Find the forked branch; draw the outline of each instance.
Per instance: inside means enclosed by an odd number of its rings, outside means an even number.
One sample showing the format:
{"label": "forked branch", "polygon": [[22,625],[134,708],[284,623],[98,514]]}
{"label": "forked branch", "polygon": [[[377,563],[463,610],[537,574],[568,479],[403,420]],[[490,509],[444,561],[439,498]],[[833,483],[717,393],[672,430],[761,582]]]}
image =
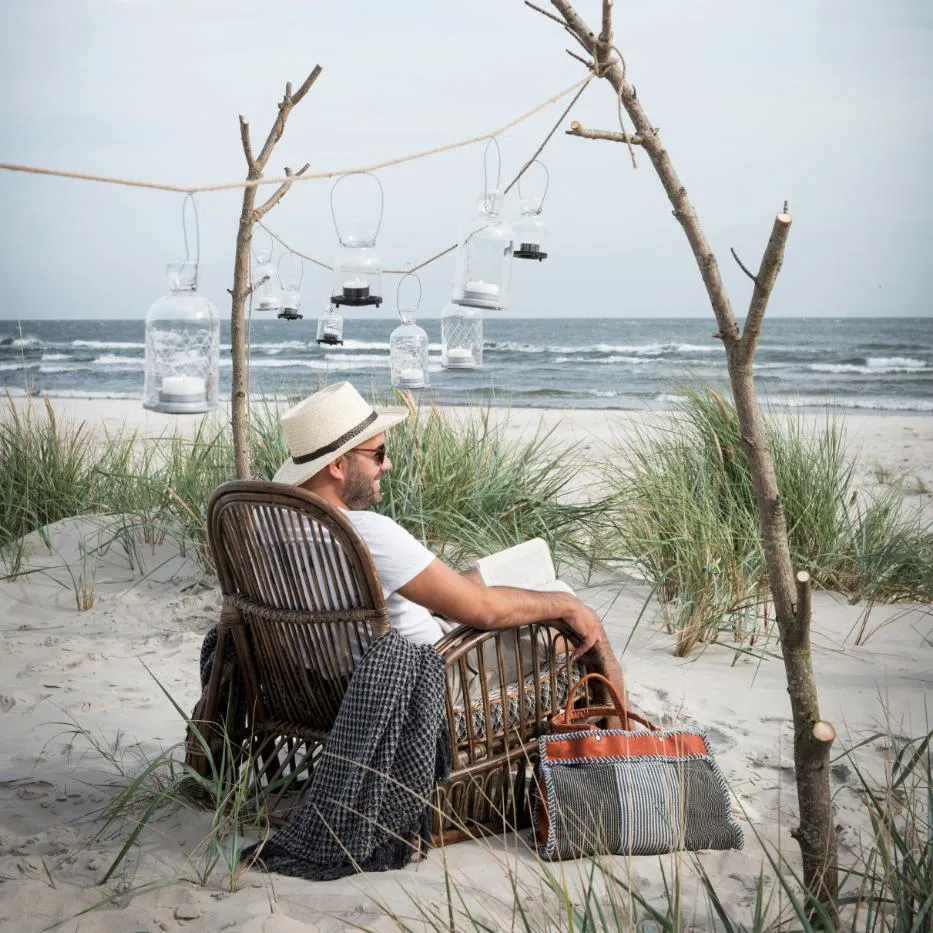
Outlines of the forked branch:
{"label": "forked branch", "polygon": [[578,121],[573,121],[569,129],[564,134],[589,139],[604,140],[613,142],[626,143],[634,145],[641,145],[643,140],[639,134],[625,134],[617,131],[599,130],[593,130],[585,128]]}

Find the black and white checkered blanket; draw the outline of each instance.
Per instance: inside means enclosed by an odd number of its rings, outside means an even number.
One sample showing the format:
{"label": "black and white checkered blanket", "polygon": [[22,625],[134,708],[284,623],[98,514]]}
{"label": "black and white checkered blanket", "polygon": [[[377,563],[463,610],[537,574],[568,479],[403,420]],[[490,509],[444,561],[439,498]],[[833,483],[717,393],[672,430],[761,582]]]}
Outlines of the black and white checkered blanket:
{"label": "black and white checkered blanket", "polygon": [[443,713],[445,690],[443,661],[430,645],[417,646],[393,631],[372,644],[357,667],[303,801],[288,823],[262,844],[243,850],[241,860],[257,855],[265,869],[310,880],[329,880],[361,871],[379,871],[404,867],[410,862],[419,837],[423,840],[422,852],[429,844],[432,794],[438,780],[448,777],[452,752]]}

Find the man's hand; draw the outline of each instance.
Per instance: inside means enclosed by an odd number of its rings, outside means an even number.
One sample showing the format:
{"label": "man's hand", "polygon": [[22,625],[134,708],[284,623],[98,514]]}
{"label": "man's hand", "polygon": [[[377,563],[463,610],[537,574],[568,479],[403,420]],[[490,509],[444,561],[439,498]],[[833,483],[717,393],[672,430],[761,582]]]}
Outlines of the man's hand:
{"label": "man's hand", "polygon": [[592,649],[599,641],[602,630],[601,620],[593,610],[574,597],[575,605],[571,607],[572,611],[562,616],[563,620],[567,622],[578,636],[582,639],[582,644],[577,647],[573,653],[573,657],[580,657]]}

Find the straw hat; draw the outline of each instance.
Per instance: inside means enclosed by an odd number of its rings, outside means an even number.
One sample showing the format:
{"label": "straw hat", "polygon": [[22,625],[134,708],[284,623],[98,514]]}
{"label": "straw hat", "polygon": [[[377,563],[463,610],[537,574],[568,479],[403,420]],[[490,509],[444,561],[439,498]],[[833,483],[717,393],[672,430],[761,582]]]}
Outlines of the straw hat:
{"label": "straw hat", "polygon": [[316,392],[287,411],[280,419],[291,456],[276,472],[272,481],[297,485],[303,483],[346,452],[404,420],[409,415],[406,407],[385,407],[374,410],[349,382],[340,382]]}

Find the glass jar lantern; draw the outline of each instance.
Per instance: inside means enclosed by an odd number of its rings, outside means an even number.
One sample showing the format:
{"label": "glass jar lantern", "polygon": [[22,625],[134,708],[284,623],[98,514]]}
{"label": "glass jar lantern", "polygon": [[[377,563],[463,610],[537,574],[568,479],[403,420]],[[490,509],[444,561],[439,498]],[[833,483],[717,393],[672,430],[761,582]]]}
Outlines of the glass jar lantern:
{"label": "glass jar lantern", "polygon": [[517,258],[541,261],[547,257],[547,225],[541,215],[543,198],[524,198],[521,203],[521,216],[515,225],[515,244],[512,255]]}
{"label": "glass jar lantern", "polygon": [[279,311],[280,305],[279,284],[276,267],[272,262],[273,246],[271,236],[268,236],[268,242],[254,242],[253,247],[252,286],[252,303],[255,310],[266,312]]}
{"label": "glass jar lantern", "polygon": [[318,345],[332,346],[343,345],[343,319],[338,310],[331,307],[326,314],[321,315],[317,320],[316,341]]}
{"label": "glass jar lantern", "polygon": [[461,304],[453,301],[441,310],[441,324],[442,350],[441,362],[443,367],[449,370],[482,368],[483,362],[483,324],[482,311],[478,308]]}
{"label": "glass jar lantern", "polygon": [[301,320],[304,316],[300,313],[301,303],[300,287],[303,277],[303,261],[298,255],[291,251],[280,257],[276,271],[278,280],[282,288],[281,303],[281,309],[277,315],[279,319],[290,320]]}
{"label": "glass jar lantern", "polygon": [[541,261],[547,257],[547,249],[548,227],[542,216],[543,203],[546,196],[549,183],[549,176],[543,163],[533,160],[545,172],[545,186],[541,197],[523,197],[521,191],[521,179],[517,180],[521,214],[514,227],[514,238],[513,257]]}
{"label": "glass jar lantern", "polygon": [[500,192],[490,190],[477,199],[477,214],[460,232],[452,302],[471,307],[499,310],[508,308],[508,300],[513,240],[513,230],[501,216],[503,196]]}
{"label": "glass jar lantern", "polygon": [[173,413],[202,413],[216,408],[218,403],[219,349],[219,317],[215,305],[197,291],[198,263],[191,261],[169,263],[168,268],[170,291],[151,305],[146,316],[144,407],[154,411]]}
{"label": "glass jar lantern", "polygon": [[[392,386],[401,388],[414,389],[426,387],[430,384],[429,377],[428,337],[425,331],[414,322],[421,297],[421,283],[417,276],[409,274],[402,277],[399,281],[397,296],[398,311],[401,323],[390,335],[390,381]],[[407,302],[403,304],[398,297],[401,293],[403,283],[409,278],[418,283],[418,298],[416,302]]]}
{"label": "glass jar lantern", "polygon": [[383,265],[374,245],[382,222],[383,202],[383,191],[378,179],[370,173],[354,173],[370,176],[377,184],[379,195],[378,216],[375,221],[357,221],[344,225],[343,230],[338,223],[334,197],[337,187],[349,175],[338,178],[331,190],[331,211],[340,244],[340,248],[334,263],[331,296],[331,303],[336,306],[355,307],[379,306],[382,302],[382,291],[381,276]]}

